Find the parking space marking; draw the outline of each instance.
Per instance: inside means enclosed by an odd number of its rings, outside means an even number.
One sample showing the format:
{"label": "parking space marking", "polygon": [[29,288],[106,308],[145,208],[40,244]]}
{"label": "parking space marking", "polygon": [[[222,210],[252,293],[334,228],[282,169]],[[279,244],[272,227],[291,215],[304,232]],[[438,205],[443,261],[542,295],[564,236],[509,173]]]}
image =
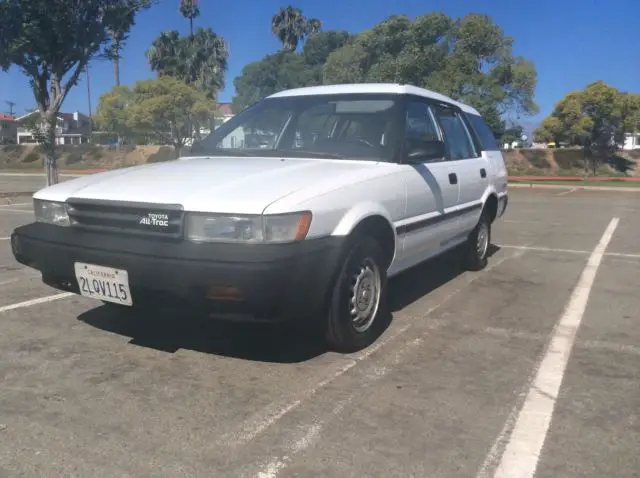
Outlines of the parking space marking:
{"label": "parking space marking", "polygon": [[[304,400],[308,399],[358,364],[366,359],[382,347],[407,331],[413,324],[409,323],[392,335],[375,343],[367,349],[351,357],[347,357],[347,362],[326,378],[299,393],[296,399],[284,404],[271,405],[262,409],[237,427],[235,431],[223,435],[217,443],[224,445],[245,445],[251,441],[268,428],[302,404]],[[479,274],[473,275],[459,287],[443,298],[419,317],[410,317],[414,320],[424,319],[446,303],[460,292],[491,270],[499,266],[507,260],[521,257],[527,251],[519,250],[492,263]],[[442,324],[438,321],[434,321],[429,327],[436,328]],[[402,316],[402,312],[393,314],[395,316]]]}
{"label": "parking space marking", "polygon": [[4,209],[0,209],[0,212],[4,213],[5,212],[19,213],[28,214],[33,214],[33,210],[31,209],[27,210],[15,209],[2,208]]}
{"label": "parking space marking", "polygon": [[[552,248],[533,246],[522,245],[496,244],[499,248],[522,250],[526,250],[544,252],[566,253],[577,254],[590,254],[590,251],[585,250],[581,250],[557,248]],[[611,252],[605,252],[603,256],[636,259],[640,259],[640,254]]]}
{"label": "parking space marking", "polygon": [[574,192],[579,188],[572,188],[572,189],[555,194],[557,196],[561,196],[569,194]]}
{"label": "parking space marking", "polygon": [[523,478],[533,478],[550,424],[555,405],[577,331],[581,324],[596,274],[609,244],[621,219],[613,217],[599,242],[591,254],[576,286],[573,291],[563,314],[555,325],[550,341],[527,393],[525,401],[517,416],[513,429],[499,463],[494,478],[504,478],[517,476]]}
{"label": "parking space marking", "polygon": [[0,237],[0,241],[10,240],[9,239],[11,238],[9,237]]}
{"label": "parking space marking", "polygon": [[16,206],[30,206],[33,204],[31,203],[10,203],[8,204],[0,205],[0,209],[1,208]]}
{"label": "parking space marking", "polygon": [[[575,347],[584,349],[595,350],[600,350],[637,355],[640,355],[640,346],[620,343],[603,340],[584,340],[576,342]],[[513,330],[502,328],[492,327],[482,329],[482,333],[505,338],[515,338],[529,340],[542,340],[548,337],[542,334],[525,331]]]}
{"label": "parking space marking", "polygon": [[607,256],[618,257],[623,258],[640,259],[640,254],[621,253],[617,253],[612,252],[604,254]]}
{"label": "parking space marking", "polygon": [[75,295],[75,294],[68,292],[62,293],[29,300],[0,307],[0,313],[1,313],[17,309],[54,301],[57,300],[66,298]]}
{"label": "parking space marking", "polygon": [[371,373],[363,375],[361,381],[355,391],[337,402],[333,408],[328,414],[313,420],[313,422],[302,428],[307,431],[299,438],[291,441],[286,447],[287,453],[280,456],[272,457],[270,460],[257,475],[258,478],[276,478],[279,472],[292,463],[295,456],[304,451],[314,444],[318,439],[325,425],[339,416],[346,407],[353,401],[357,394],[367,388],[387,375],[392,368],[400,364],[404,357],[424,342],[423,338],[415,338],[402,346],[399,350],[395,352],[389,366],[374,367]]}
{"label": "parking space marking", "polygon": [[545,252],[573,253],[574,254],[588,254],[591,252],[584,250],[567,249],[557,248],[552,248],[533,246],[523,245],[521,246],[517,245],[497,244],[495,245],[501,248],[512,249]]}

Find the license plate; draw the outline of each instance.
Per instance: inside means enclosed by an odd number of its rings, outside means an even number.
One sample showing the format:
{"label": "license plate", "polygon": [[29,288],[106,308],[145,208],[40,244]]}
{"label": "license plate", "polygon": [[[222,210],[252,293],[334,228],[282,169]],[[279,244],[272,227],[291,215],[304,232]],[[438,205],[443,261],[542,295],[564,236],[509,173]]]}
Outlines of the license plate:
{"label": "license plate", "polygon": [[81,295],[92,298],[129,306],[133,305],[130,291],[127,271],[97,265],[82,263],[75,263],[75,272]]}

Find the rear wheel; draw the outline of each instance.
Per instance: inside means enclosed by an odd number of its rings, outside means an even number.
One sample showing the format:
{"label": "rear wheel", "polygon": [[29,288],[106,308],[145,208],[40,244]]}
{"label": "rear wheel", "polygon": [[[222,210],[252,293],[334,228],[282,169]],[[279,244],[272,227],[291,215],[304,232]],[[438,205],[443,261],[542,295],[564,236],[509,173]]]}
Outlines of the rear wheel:
{"label": "rear wheel", "polygon": [[486,207],[482,212],[479,220],[476,226],[469,236],[465,246],[464,259],[464,265],[466,269],[474,271],[482,270],[486,267],[488,260],[488,253],[491,242],[491,220]]}
{"label": "rear wheel", "polygon": [[330,296],[330,302],[327,320],[326,338],[329,346],[339,352],[348,353],[357,351],[367,347],[376,340],[388,322],[390,316],[387,306],[387,279],[384,254],[378,242],[371,237],[361,236],[354,239],[349,248],[338,274]]}

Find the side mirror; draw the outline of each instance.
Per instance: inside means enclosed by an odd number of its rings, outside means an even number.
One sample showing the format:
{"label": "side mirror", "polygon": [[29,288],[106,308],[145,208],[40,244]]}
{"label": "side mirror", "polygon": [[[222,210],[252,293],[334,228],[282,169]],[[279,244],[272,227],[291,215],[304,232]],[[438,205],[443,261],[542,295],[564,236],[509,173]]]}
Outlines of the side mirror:
{"label": "side mirror", "polygon": [[435,140],[433,141],[423,141],[408,151],[407,158],[408,162],[413,163],[423,162],[443,158],[446,154],[446,147],[444,141]]}

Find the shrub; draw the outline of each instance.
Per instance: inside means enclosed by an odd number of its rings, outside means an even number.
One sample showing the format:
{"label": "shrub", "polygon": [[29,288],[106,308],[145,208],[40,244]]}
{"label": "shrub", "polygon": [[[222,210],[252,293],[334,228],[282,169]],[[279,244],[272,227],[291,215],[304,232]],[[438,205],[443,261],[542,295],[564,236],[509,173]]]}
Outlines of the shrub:
{"label": "shrub", "polygon": [[166,146],[161,146],[157,152],[152,154],[147,158],[147,162],[150,163],[161,162],[168,161],[176,159],[176,154],[173,148]]}
{"label": "shrub", "polygon": [[77,152],[71,152],[66,156],[65,160],[66,164],[75,164],[80,162],[83,160],[83,156]]}
{"label": "shrub", "polygon": [[35,148],[31,151],[23,158],[23,163],[33,163],[37,161],[41,158],[40,154],[37,152]]}

